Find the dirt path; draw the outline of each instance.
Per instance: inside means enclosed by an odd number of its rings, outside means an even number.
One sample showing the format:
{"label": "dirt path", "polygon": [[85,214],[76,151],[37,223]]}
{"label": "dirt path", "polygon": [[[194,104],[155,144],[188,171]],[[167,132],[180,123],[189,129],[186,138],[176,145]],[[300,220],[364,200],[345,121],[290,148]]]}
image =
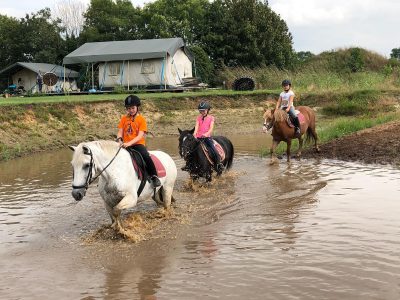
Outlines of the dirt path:
{"label": "dirt path", "polygon": [[310,150],[304,151],[304,157],[315,157],[337,159],[347,161],[358,161],[366,163],[389,164],[400,166],[400,120],[360,131],[351,135],[331,141],[320,146],[321,152],[317,154]]}

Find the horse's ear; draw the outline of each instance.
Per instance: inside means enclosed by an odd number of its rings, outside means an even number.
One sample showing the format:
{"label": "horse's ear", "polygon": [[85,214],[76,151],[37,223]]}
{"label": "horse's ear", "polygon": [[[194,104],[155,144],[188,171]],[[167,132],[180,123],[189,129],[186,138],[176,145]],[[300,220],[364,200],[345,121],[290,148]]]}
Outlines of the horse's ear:
{"label": "horse's ear", "polygon": [[68,145],[69,148],[73,151],[75,151],[76,147],[74,146]]}
{"label": "horse's ear", "polygon": [[193,129],[189,131],[192,135],[193,134],[195,130],[195,126]]}
{"label": "horse's ear", "polygon": [[178,127],[179,134],[182,134],[182,130],[179,128]]}

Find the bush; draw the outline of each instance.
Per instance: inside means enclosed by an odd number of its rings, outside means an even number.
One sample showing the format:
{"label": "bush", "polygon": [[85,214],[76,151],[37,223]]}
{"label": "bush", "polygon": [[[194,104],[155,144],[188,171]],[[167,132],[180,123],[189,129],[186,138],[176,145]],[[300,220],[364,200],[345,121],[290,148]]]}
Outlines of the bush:
{"label": "bush", "polygon": [[214,81],[215,74],[214,73],[214,67],[207,53],[199,46],[191,46],[189,49],[192,54],[194,58],[195,75],[194,73],[195,77],[196,77],[200,78],[202,82],[210,84]]}

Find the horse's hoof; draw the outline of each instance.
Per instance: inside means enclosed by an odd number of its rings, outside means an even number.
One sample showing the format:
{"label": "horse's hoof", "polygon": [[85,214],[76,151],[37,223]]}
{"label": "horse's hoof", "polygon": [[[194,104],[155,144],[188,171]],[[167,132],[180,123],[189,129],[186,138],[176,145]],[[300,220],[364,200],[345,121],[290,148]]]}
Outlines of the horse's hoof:
{"label": "horse's hoof", "polygon": [[277,160],[275,159],[271,159],[269,163],[269,165],[273,165],[277,163]]}

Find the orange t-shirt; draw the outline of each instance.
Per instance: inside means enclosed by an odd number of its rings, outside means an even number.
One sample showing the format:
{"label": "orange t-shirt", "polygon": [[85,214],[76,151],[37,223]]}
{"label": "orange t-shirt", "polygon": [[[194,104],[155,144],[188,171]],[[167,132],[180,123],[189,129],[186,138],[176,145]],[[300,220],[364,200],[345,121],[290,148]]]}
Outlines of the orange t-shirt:
{"label": "orange t-shirt", "polygon": [[[118,125],[119,130],[121,127],[123,130],[123,142],[126,143],[132,140],[139,135],[139,131],[143,131],[146,135],[147,131],[147,125],[146,121],[144,117],[138,114],[137,113],[136,117],[132,120],[132,117],[127,115],[123,115]],[[143,138],[139,140],[136,144],[140,144],[145,145],[145,139],[143,136]]]}

